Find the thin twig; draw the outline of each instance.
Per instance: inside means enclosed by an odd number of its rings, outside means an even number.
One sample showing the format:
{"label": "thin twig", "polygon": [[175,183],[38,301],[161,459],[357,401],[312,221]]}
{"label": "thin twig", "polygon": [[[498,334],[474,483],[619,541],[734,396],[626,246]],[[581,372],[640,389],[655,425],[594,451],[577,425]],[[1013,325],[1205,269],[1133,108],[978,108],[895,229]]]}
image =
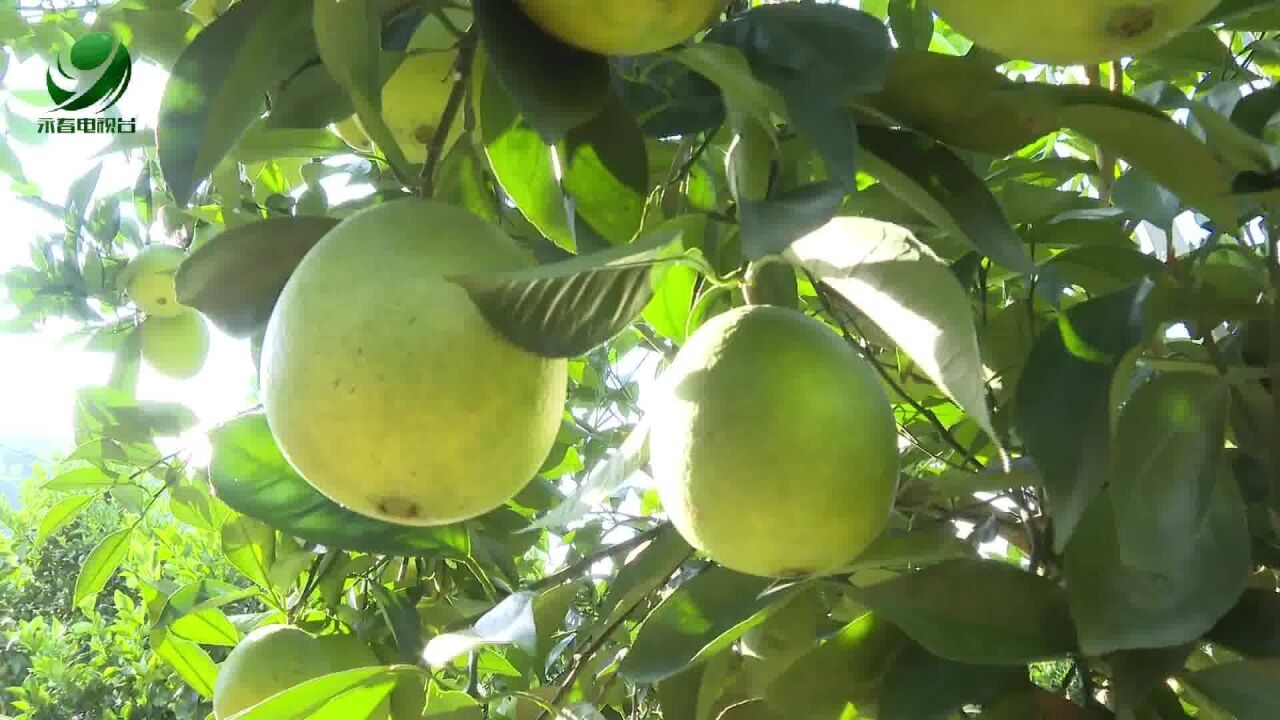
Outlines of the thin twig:
{"label": "thin twig", "polygon": [[580,560],[560,571],[537,580],[526,587],[527,590],[536,591],[553,587],[569,579],[577,577],[589,571],[591,567],[602,560],[619,556],[625,554],[649,541],[670,527],[670,523],[662,523],[649,530],[639,534],[632,538],[586,556]]}
{"label": "thin twig", "polygon": [[458,42],[458,53],[453,69],[454,83],[438,124],[427,148],[427,154],[419,177],[421,194],[425,198],[430,199],[435,191],[434,174],[445,149],[445,145],[464,99],[473,63],[476,46],[475,31],[473,27]]}

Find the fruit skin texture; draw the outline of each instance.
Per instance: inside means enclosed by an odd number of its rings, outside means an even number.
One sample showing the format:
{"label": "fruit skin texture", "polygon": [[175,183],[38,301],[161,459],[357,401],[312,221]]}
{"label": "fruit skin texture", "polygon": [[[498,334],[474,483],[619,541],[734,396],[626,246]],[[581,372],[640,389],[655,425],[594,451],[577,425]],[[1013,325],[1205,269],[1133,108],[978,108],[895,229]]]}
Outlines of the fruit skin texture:
{"label": "fruit skin texture", "polygon": [[[213,700],[215,720],[224,720],[280,692],[311,679],[339,671],[382,665],[370,649],[354,636],[326,636],[318,638],[298,628],[285,625],[270,625],[253,630],[232,650],[220,667],[215,685]],[[388,703],[384,702],[383,706],[372,716],[373,720],[385,720],[389,715]]]}
{"label": "fruit skin texture", "polygon": [[749,306],[731,310],[708,321],[687,341],[660,382],[659,397],[651,410],[650,463],[663,505],[686,541],[731,570],[767,577],[791,577],[833,570],[855,558],[885,527],[895,494],[898,470],[896,430],[888,400],[873,370],[838,336],[822,324],[794,310],[768,306]]}
{"label": "fruit skin texture", "polygon": [[185,307],[178,303],[174,283],[174,273],[186,253],[181,249],[170,245],[153,244],[145,247],[129,264],[125,271],[124,281],[126,293],[142,312],[149,316],[165,318],[174,317],[183,313]]}
{"label": "fruit skin texture", "polygon": [[[384,85],[382,92],[382,116],[408,160],[415,163],[425,162],[426,147],[433,137],[454,84],[452,73],[457,54],[456,49],[458,39],[435,16],[427,16],[411,40],[408,49],[411,53],[396,69]],[[454,25],[464,29],[471,24],[470,10],[449,12],[449,16]],[[457,118],[446,141],[446,147],[461,134],[462,122]]]}
{"label": "fruit skin texture", "polygon": [[934,0],[931,7],[957,30],[979,44],[1012,58],[1062,65],[1100,62],[1144,53],[1166,43],[1201,19],[1219,4],[1219,0],[1045,0],[1034,2],[1023,0]]}
{"label": "fruit skin texture", "polygon": [[201,314],[194,309],[180,306],[180,314],[172,317],[150,316],[141,324],[142,339],[141,344],[142,357],[149,365],[162,374],[177,379],[188,379],[199,373],[208,357],[210,338],[207,322]]}
{"label": "fruit skin texture", "polygon": [[632,55],[654,52],[668,48],[685,40],[711,23],[727,4],[726,0],[523,0],[516,3],[541,29],[566,44],[603,55]]}
{"label": "fruit skin texture", "polygon": [[502,230],[456,206],[405,198],[354,213],[328,233],[305,257],[287,283],[268,321],[261,359],[262,396],[269,424],[282,450],[302,476],[329,498],[367,516],[409,525],[440,525],[475,517],[508,501],[532,479],[555,441],[566,396],[567,362],[539,357],[516,347],[495,331],[461,287],[445,279],[448,274],[518,269],[533,262]]}

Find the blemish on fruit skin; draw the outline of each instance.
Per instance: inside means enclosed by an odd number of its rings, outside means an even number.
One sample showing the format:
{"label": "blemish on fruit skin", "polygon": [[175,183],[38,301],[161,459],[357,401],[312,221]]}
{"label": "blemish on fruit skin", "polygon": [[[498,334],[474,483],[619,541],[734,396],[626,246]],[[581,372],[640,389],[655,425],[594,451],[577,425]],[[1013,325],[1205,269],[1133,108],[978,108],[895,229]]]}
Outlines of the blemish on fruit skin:
{"label": "blemish on fruit skin", "polygon": [[1140,37],[1150,32],[1156,24],[1157,9],[1150,6],[1134,5],[1120,8],[1110,14],[1106,23],[1105,32],[1108,37],[1127,39]]}
{"label": "blemish on fruit skin", "polygon": [[419,505],[414,501],[396,497],[384,498],[377,501],[376,506],[380,513],[393,517],[410,519],[419,517],[420,513]]}

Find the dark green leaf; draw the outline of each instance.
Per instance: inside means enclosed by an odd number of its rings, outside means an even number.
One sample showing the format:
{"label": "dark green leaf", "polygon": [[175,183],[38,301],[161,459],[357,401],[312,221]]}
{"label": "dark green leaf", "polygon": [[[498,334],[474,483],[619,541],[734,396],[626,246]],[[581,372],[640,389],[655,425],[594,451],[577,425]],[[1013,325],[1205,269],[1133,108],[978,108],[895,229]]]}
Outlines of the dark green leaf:
{"label": "dark green leaf", "polygon": [[161,105],[158,132],[158,160],[173,197],[182,205],[189,201],[197,185],[212,172],[247,128],[262,112],[264,95],[304,65],[317,52],[312,27],[310,3],[303,0],[245,0],[234,5],[200,33],[178,60],[167,83]]}
{"label": "dark green leaf", "polygon": [[739,209],[744,254],[749,261],[784,251],[794,242],[826,225],[836,213],[845,197],[845,187],[833,181],[807,185],[765,200],[743,202]]}
{"label": "dark green leaf", "polygon": [[536,25],[510,0],[474,0],[473,6],[480,39],[497,76],[519,110],[546,144],[556,143],[569,130],[586,122],[600,111],[608,98],[609,66],[604,57],[568,46],[550,37]]}
{"label": "dark green leaf", "polygon": [[1113,455],[1109,474],[1112,500],[1118,518],[1117,535],[1120,556],[1125,564],[1135,567],[1158,564],[1171,554],[1185,554],[1193,543],[1187,530],[1201,525],[1209,507],[1221,465],[1229,396],[1227,385],[1214,376],[1192,373],[1165,373],[1145,384],[1131,397],[1121,415],[1114,440],[1115,447],[1123,450]]}
{"label": "dark green leaf", "polygon": [[467,531],[460,525],[424,528],[395,525],[363,516],[341,507],[324,497],[293,470],[276,445],[263,414],[242,416],[218,428],[209,435],[214,449],[210,467],[210,479],[220,500],[238,511],[265,521],[285,532],[329,547],[392,555],[419,555],[438,552],[453,556],[465,556],[469,550]]}
{"label": "dark green leaf", "polygon": [[1017,388],[1014,403],[1018,429],[1030,454],[1037,462],[1055,518],[1054,547],[1061,552],[1091,500],[1103,485],[1110,444],[1110,404],[1112,379],[1120,359],[1145,337],[1144,306],[1153,286],[1146,281],[1135,288],[1088,301],[1059,316],[1058,322],[1043,331],[1032,349]]}
{"label": "dark green leaf", "polygon": [[491,324],[516,345],[547,357],[575,357],[613,337],[635,320],[652,296],[650,265],[676,256],[691,237],[701,232],[702,218],[687,216],[669,221],[631,244],[542,266],[511,272],[456,276],[451,279],[463,286]]}
{"label": "dark green leaf", "polygon": [[787,717],[808,718],[828,718],[857,717],[849,712],[873,703],[879,698],[882,686],[895,660],[910,643],[898,628],[876,613],[867,613],[843,628],[816,648],[800,658],[770,684],[765,693],[767,703]]}
{"label": "dark green leaf", "polygon": [[1181,679],[1234,715],[1239,720],[1271,720],[1280,715],[1280,659],[1268,659],[1227,663],[1186,675]]}
{"label": "dark green leaf", "polygon": [[1231,121],[1246,132],[1255,137],[1261,138],[1265,129],[1271,120],[1276,114],[1280,113],[1280,87],[1273,86],[1255,91],[1241,99],[1235,106],[1231,114]]}
{"label": "dark green leaf", "polygon": [[855,597],[883,617],[897,624],[913,639],[937,655],[954,661],[993,664],[1018,664],[1065,655],[1075,649],[1074,635],[1065,596],[1054,582],[1003,563],[977,560],[957,559],[905,574],[898,578],[855,590]]}
{"label": "dark green leaf", "polygon": [[224,331],[236,336],[249,335],[264,328],[278,296],[294,269],[304,256],[338,221],[330,218],[312,217],[282,217],[246,224],[224,231],[189,254],[183,261],[174,279],[180,303],[197,308]]}
{"label": "dark green leaf", "polygon": [[916,643],[910,643],[898,656],[884,681],[884,686],[879,698],[879,717],[883,720],[950,720],[963,704],[984,704],[1001,691],[1026,677],[1024,669],[1013,667],[961,663],[940,658]]}
{"label": "dark green leaf", "polygon": [[[865,126],[860,129],[859,140],[863,148],[894,169],[896,173],[876,172],[871,168],[866,169],[889,189],[943,230],[977,249],[1007,268],[1024,273],[1033,273],[1035,267],[1021,240],[1014,231],[1002,208],[980,178],[949,148],[912,132]],[[932,203],[921,202],[923,193]]]}
{"label": "dark green leaf", "polygon": [[709,80],[663,54],[613,58],[613,89],[638,120],[646,135],[655,139],[696,134],[714,129],[725,120],[725,109],[719,88]]}
{"label": "dark green leaf", "polygon": [[399,662],[406,664],[416,664],[425,646],[422,629],[421,621],[412,603],[401,593],[394,593],[383,585],[375,585],[372,590],[373,596],[382,617],[391,631],[399,656]]}
{"label": "dark green leaf", "polygon": [[1208,634],[1207,639],[1214,643],[1223,645],[1249,657],[1280,657],[1280,593],[1259,588],[1248,588],[1233,608],[1223,616]]}
{"label": "dark green leaf", "polygon": [[763,612],[778,597],[761,595],[773,584],[771,580],[740,574],[721,567],[712,567],[682,585],[662,602],[646,619],[640,628],[631,649],[618,669],[622,676],[636,683],[655,683],[670,677],[725,648],[752,626],[763,619]]}
{"label": "dark green leaf", "polygon": [[1106,658],[1110,671],[1116,706],[1122,715],[1126,712],[1134,712],[1151,699],[1154,691],[1164,686],[1166,680],[1182,669],[1194,647],[1194,643],[1165,648],[1134,650],[1113,653]]}
{"label": "dark green leaf", "polygon": [[1128,649],[1171,646],[1191,641],[1209,630],[1235,603],[1243,591],[1251,565],[1248,529],[1237,483],[1229,472],[1222,468],[1206,516],[1198,526],[1186,529],[1187,537],[1164,555],[1138,567],[1121,559],[1117,526],[1127,522],[1113,503],[1109,489],[1094,499],[1066,550],[1064,567],[1071,607],[1082,649],[1090,655]]}

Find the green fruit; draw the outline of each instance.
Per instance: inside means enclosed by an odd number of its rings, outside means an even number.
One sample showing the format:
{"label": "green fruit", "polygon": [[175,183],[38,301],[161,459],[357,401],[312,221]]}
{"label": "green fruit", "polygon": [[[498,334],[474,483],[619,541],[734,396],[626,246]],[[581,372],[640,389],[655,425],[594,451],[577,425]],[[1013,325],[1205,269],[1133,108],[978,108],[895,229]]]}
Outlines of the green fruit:
{"label": "green fruit", "polygon": [[141,324],[142,339],[141,344],[142,357],[149,365],[162,374],[177,379],[187,379],[196,375],[203,367],[209,352],[210,338],[207,322],[200,313],[190,308],[181,308],[180,314],[172,317],[150,316]]}
{"label": "green fruit", "polygon": [[735,134],[726,153],[726,175],[732,197],[738,204],[764,200],[768,193],[773,173],[775,147],[771,132],[753,117],[743,116],[735,119],[734,126]]}
{"label": "green fruit", "polygon": [[824,325],[794,310],[765,306],[750,306],[731,310],[708,321],[686,342],[661,380],[658,401],[651,411],[650,463],[663,505],[685,540],[731,570],[767,577],[792,577],[834,570],[854,559],[885,527],[895,494],[898,469],[896,430],[890,405],[873,370],[841,338]]}
{"label": "green fruit", "polygon": [[178,303],[174,283],[174,273],[186,253],[180,248],[168,245],[154,244],[145,247],[129,264],[124,273],[123,279],[126,293],[142,312],[150,316],[165,318],[179,315],[186,309]]}
{"label": "green fruit", "polygon": [[505,503],[532,479],[555,441],[566,396],[567,362],[539,357],[512,345],[492,327],[460,286],[444,278],[451,274],[519,269],[533,262],[502,230],[455,206],[406,198],[357,212],[335,227],[306,255],[286,285],[269,319],[262,350],[260,386],[268,420],[282,451],[304,478],[329,498],[367,516],[410,525],[438,525],[472,518]]}
{"label": "green fruit", "polygon": [[727,4],[725,0],[526,0],[517,4],[541,29],[566,44],[603,55],[634,55],[654,52],[665,49],[684,41],[711,23]]}
{"label": "green fruit", "polygon": [[[381,664],[366,645],[353,636],[329,636],[318,638],[298,628],[285,625],[272,625],[253,630],[229,653],[218,672],[213,697],[214,719],[224,720],[277,694],[306,681],[332,673]],[[383,706],[371,716],[371,720],[386,720],[390,708],[384,700]]]}
{"label": "green fruit", "polygon": [[[408,48],[409,54],[388,79],[382,90],[382,117],[409,161],[419,163],[425,160],[427,146],[433,138],[454,85],[453,69],[457,55],[458,38],[435,16],[428,16],[415,33]],[[456,10],[449,13],[450,20],[457,27],[465,29],[472,23],[470,10]],[[445,146],[461,134],[462,126],[460,118],[456,118]]]}
{"label": "green fruit", "polygon": [[1219,0],[1043,0],[1035,3],[1024,0],[933,0],[932,8],[957,30],[980,45],[1012,58],[1062,65],[1103,62],[1141,54],[1158,47],[1185,31],[1219,4]]}

